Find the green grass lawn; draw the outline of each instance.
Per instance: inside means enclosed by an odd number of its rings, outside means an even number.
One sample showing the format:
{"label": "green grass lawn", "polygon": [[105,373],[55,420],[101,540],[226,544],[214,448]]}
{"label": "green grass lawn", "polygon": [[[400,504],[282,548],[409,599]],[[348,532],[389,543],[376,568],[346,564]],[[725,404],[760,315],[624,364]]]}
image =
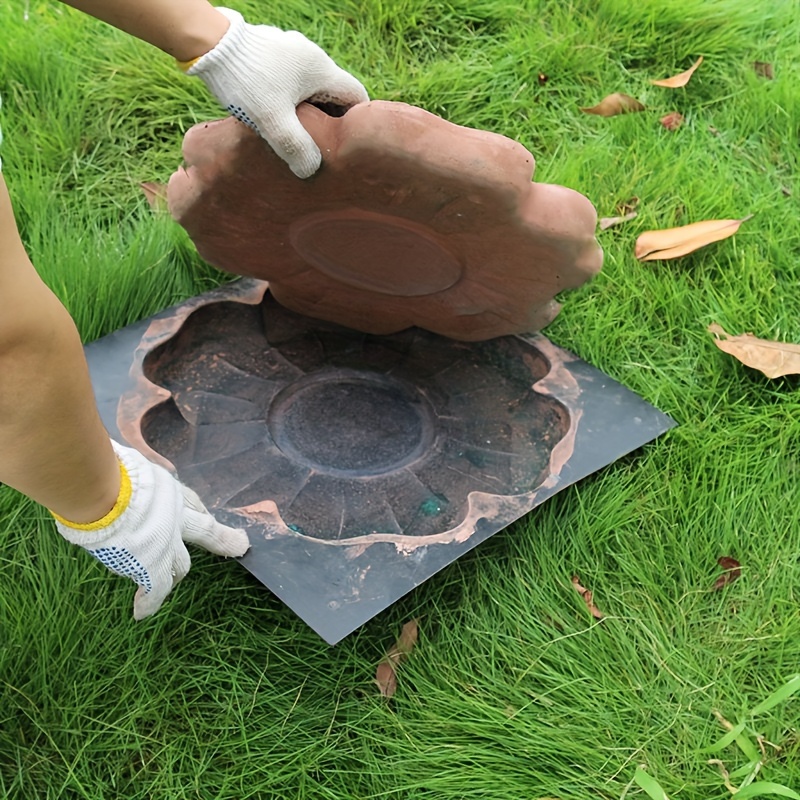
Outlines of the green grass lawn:
{"label": "green grass lawn", "polygon": [[[250,19],[302,30],[363,80],[373,97],[412,102],[460,124],[489,129],[519,140],[537,156],[537,180],[566,184],[586,194],[606,217],[631,196],[640,198],[638,219],[599,234],[607,259],[596,280],[571,294],[547,334],[673,416],[680,426],[654,443],[557,496],[435,577],[332,650],[238,565],[198,552],[191,574],[155,618],[135,624],[131,617],[132,584],[114,578],[58,536],[46,512],[7,489],[0,494],[0,792],[8,798],[244,799],[251,798],[582,800],[660,797],[648,774],[671,800],[721,800],[732,796],[714,759],[723,761],[733,788],[753,779],[752,756],[765,763],[741,798],[800,788],[800,693],[760,710],[756,707],[800,670],[800,381],[796,378],[769,380],[717,350],[705,327],[715,320],[729,331],[800,343],[800,3],[796,0],[303,0],[235,3]],[[3,167],[26,245],[41,274],[70,309],[86,342],[218,283],[223,278],[199,260],[184,233],[168,219],[153,217],[137,183],[165,179],[179,163],[182,134],[192,123],[220,115],[201,83],[181,76],[166,56],[54,2],[13,0],[0,5],[0,82]],[[641,231],[713,218],[740,218],[753,213],[736,236],[675,262],[641,264],[632,255]],[[375,666],[406,620],[419,617],[420,643],[401,671],[397,695],[386,702],[373,683]],[[579,111],[617,90],[637,97],[648,110],[605,120]],[[706,59],[686,88],[671,91],[648,83],[687,69],[700,54]],[[741,578],[714,592],[720,555],[741,561]],[[571,584],[573,574],[591,589],[606,618],[594,620]],[[736,741],[708,750],[726,734],[714,710],[733,723],[748,722]],[[658,121],[671,110],[685,115],[683,127],[670,133]],[[774,80],[757,76],[754,61],[774,64]]]}

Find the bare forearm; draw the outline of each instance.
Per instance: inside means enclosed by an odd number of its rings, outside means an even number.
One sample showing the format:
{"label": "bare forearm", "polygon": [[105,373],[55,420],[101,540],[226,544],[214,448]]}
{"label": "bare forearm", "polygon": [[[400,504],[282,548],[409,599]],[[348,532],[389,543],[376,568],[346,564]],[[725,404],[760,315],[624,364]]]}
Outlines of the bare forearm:
{"label": "bare forearm", "polygon": [[155,46],[181,61],[191,60],[211,50],[219,41],[228,27],[228,20],[205,0],[63,0],[69,5]]}
{"label": "bare forearm", "polygon": [[78,333],[67,311],[37,276],[24,251],[15,226],[5,183],[0,175],[0,480],[74,522],[90,522],[103,516],[114,505],[119,489],[119,468],[108,437],[98,415]]}

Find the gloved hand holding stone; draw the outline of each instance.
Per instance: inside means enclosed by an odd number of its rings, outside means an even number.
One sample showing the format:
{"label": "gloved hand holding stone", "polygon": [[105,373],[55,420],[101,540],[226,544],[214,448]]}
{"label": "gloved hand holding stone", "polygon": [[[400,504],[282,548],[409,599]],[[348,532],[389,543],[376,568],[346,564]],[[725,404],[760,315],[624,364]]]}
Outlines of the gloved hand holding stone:
{"label": "gloved hand holding stone", "polygon": [[323,50],[296,31],[286,32],[270,26],[248,24],[238,12],[224,8],[216,8],[230,20],[230,28],[213,49],[194,61],[182,64],[188,74],[200,77],[220,102],[231,114],[257,131],[298,177],[308,178],[320,167],[321,155],[317,146],[298,120],[295,109],[298,104],[305,100],[335,104],[346,108],[369,99],[366,91],[358,80],[337,66]]}
{"label": "gloved hand holding stone", "polygon": [[221,556],[242,556],[250,546],[245,531],[226,527],[215,520],[192,490],[178,482],[167,470],[152,463],[137,451],[112,442],[120,464],[121,488],[119,497],[113,509],[102,519],[90,524],[74,524],[54,514],[58,530],[68,541],[82,546],[113,572],[132,579],[139,587],[134,599],[134,618],[139,620],[156,612],[172,589],[190,570],[190,556],[183,542],[191,542]]}

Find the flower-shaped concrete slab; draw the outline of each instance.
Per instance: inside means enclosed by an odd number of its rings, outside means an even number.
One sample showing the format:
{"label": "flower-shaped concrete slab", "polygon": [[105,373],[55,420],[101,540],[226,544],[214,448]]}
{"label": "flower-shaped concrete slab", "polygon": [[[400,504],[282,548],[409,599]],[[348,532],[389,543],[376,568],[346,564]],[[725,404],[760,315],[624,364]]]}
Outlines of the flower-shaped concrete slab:
{"label": "flower-shaped concrete slab", "polygon": [[416,328],[385,336],[366,334],[294,313],[275,302],[263,282],[247,280],[205,294],[89,346],[87,353],[101,413],[110,432],[177,472],[223,521],[248,528],[252,548],[240,561],[327,640],[333,644],[452,561],[563,488],[658,435],[673,424],[664,415],[593,368],[538,335],[503,337],[480,343],[461,343]]}
{"label": "flower-shaped concrete slab", "polygon": [[552,320],[560,308],[553,298],[560,291],[581,285],[600,269],[603,255],[595,240],[596,211],[584,195],[560,186],[533,183],[534,158],[522,145],[497,134],[457,126],[419,108],[400,103],[377,101],[354,106],[343,117],[331,117],[307,103],[298,109],[301,121],[323,151],[323,168],[310,179],[301,182],[252,130],[231,118],[195,126],[185,135],[185,165],[172,176],[166,192],[171,213],[187,230],[204,259],[228,272],[269,280],[274,299],[296,312],[374,334],[390,334],[415,326],[457,339],[475,341],[508,334],[537,331]]}

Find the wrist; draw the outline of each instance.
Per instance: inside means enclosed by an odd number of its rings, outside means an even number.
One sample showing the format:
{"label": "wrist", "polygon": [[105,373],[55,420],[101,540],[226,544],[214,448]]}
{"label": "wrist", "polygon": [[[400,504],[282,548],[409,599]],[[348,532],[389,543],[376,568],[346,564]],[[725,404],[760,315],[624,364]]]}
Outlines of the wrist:
{"label": "wrist", "polygon": [[213,7],[209,7],[208,12],[199,17],[194,15],[186,21],[186,25],[177,39],[172,54],[180,65],[193,62],[212,50],[220,41],[228,30],[230,23],[226,16]]}
{"label": "wrist", "polygon": [[74,515],[72,519],[67,519],[50,509],[52,515],[58,523],[71,529],[84,532],[99,531],[106,528],[118,519],[129,506],[132,495],[132,485],[130,476],[122,460],[117,458],[117,467],[114,477],[108,486],[115,487],[112,494],[108,494],[78,517]]}
{"label": "wrist", "polygon": [[228,59],[230,55],[241,48],[245,33],[246,23],[241,14],[234,10],[222,7],[217,7],[214,12],[224,19],[226,28],[213,46],[189,59],[177,59],[179,68],[191,75],[200,75],[208,69]]}

